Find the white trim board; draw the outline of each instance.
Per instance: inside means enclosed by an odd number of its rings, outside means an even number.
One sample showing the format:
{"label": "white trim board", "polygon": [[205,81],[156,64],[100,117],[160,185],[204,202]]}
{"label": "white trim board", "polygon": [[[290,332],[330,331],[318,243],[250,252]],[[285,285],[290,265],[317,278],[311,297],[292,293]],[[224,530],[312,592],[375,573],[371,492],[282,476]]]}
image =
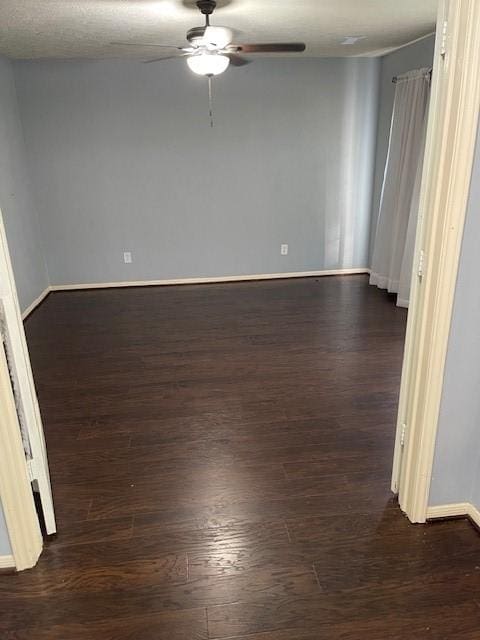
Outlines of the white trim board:
{"label": "white trim board", "polygon": [[15,569],[15,561],[13,555],[4,555],[0,556],[0,569]]}
{"label": "white trim board", "polygon": [[51,290],[51,286],[47,286],[44,290],[22,313],[21,316],[22,320],[25,320],[30,314],[45,298],[49,294]]}
{"label": "white trim board", "polygon": [[0,405],[3,409],[0,413],[0,438],[2,442],[0,449],[0,494],[6,523],[12,549],[14,564],[17,570],[21,570],[34,567],[42,550],[43,542],[32,493],[15,403],[5,353],[2,348],[0,352]]}
{"label": "white trim board", "polygon": [[366,268],[338,269],[313,271],[259,274],[252,274],[229,276],[197,277],[170,279],[152,280],[130,281],[103,282],[95,283],[67,284],[51,285],[48,291],[57,291],[83,289],[108,288],[152,286],[164,286],[197,284],[220,283],[265,280],[298,278],[346,275],[369,274],[371,269]]}
{"label": "white trim board", "polygon": [[451,518],[464,516],[469,518],[474,524],[480,528],[480,512],[472,503],[467,502],[463,503],[456,503],[427,507],[427,520],[442,518]]}
{"label": "white trim board", "polygon": [[[32,480],[36,480],[41,499],[46,530],[52,534],[55,530],[55,523],[48,471],[48,465],[43,430],[19,305],[2,215],[0,210],[0,298],[3,321],[3,329],[8,341],[10,360],[8,365],[5,348],[0,349],[0,440],[0,495],[11,547],[11,551],[17,571],[34,567],[44,546],[31,485]],[[31,461],[27,463],[18,420],[19,410],[23,414],[31,449]],[[18,392],[15,398],[13,384]]]}

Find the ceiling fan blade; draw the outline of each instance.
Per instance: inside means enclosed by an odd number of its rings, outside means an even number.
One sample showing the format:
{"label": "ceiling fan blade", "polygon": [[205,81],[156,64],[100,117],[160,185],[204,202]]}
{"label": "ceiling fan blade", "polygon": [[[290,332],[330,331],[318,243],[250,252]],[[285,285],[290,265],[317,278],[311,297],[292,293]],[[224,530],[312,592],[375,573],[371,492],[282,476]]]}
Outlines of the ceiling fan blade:
{"label": "ceiling fan blade", "polygon": [[243,53],[266,53],[301,52],[305,51],[306,47],[305,43],[295,42],[289,43],[276,43],[254,44],[231,45],[236,47],[236,51]]}
{"label": "ceiling fan blade", "polygon": [[167,60],[175,59],[179,58],[184,57],[189,54],[179,54],[175,55],[165,56],[158,58],[142,61],[146,64]]}
{"label": "ceiling fan blade", "polygon": [[150,47],[165,48],[179,50],[184,51],[184,47],[180,47],[175,45],[169,45],[153,43],[137,42],[110,42],[109,45],[120,46],[127,46],[146,47]]}
{"label": "ceiling fan blade", "polygon": [[251,60],[247,60],[247,59],[234,53],[228,53],[227,56],[230,60],[231,65],[237,67],[241,67],[247,65],[251,63]]}

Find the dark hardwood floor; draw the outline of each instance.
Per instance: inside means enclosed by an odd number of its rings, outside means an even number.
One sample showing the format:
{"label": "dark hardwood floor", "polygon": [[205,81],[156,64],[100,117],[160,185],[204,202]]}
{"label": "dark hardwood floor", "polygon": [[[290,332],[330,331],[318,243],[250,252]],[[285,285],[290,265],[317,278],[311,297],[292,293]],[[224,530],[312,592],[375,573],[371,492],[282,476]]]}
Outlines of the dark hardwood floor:
{"label": "dark hardwood floor", "polygon": [[11,640],[192,640],[222,638],[253,640],[339,640],[480,639],[480,536],[465,519],[412,527],[392,500],[389,485],[406,314],[384,293],[368,285],[365,276],[343,277],[216,285],[81,291],[53,293],[27,321],[26,328],[45,427],[59,530],[56,538],[48,542],[36,569],[0,578],[0,638]]}

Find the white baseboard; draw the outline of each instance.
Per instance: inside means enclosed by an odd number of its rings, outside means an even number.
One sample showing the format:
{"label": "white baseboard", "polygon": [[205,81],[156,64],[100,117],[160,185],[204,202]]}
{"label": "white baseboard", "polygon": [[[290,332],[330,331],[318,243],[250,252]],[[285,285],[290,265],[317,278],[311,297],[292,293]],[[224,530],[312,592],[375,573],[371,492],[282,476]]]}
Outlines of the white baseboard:
{"label": "white baseboard", "polygon": [[229,276],[222,276],[191,278],[167,279],[158,280],[103,282],[97,283],[65,284],[51,285],[50,290],[55,291],[104,288],[125,287],[158,286],[218,283],[263,280],[296,278],[343,275],[370,274],[369,268],[354,268],[352,269],[342,269],[283,273],[253,274]]}
{"label": "white baseboard", "polygon": [[480,528],[480,511],[472,503],[467,502],[463,503],[456,503],[427,507],[427,519],[458,517],[463,516],[467,517],[476,525]]}
{"label": "white baseboard", "polygon": [[2,555],[4,556],[0,556],[0,569],[15,569],[15,563],[13,555]]}
{"label": "white baseboard", "polygon": [[450,517],[467,516],[469,509],[469,503],[453,503],[449,504],[427,507],[427,519],[446,518]]}
{"label": "white baseboard", "polygon": [[48,286],[21,314],[22,320],[25,320],[30,313],[39,305],[50,292],[52,287]]}
{"label": "white baseboard", "polygon": [[51,291],[60,291],[105,288],[135,287],[148,286],[163,286],[195,284],[221,283],[247,281],[281,279],[345,275],[370,274],[370,268],[353,268],[351,269],[338,269],[313,271],[261,274],[253,274],[233,276],[222,276],[191,278],[168,279],[139,281],[124,281],[89,283],[73,284],[61,284],[48,286],[21,314],[22,320],[25,320],[30,314],[44,299]]}
{"label": "white baseboard", "polygon": [[474,524],[480,528],[480,510],[473,505],[474,504],[469,504],[469,510],[467,516],[471,519]]}

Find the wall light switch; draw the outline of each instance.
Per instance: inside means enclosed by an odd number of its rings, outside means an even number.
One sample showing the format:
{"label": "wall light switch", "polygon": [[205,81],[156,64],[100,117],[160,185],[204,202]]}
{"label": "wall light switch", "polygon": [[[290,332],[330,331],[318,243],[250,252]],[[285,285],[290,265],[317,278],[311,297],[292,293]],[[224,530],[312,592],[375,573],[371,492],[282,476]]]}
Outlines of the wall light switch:
{"label": "wall light switch", "polygon": [[288,255],[288,244],[282,244],[281,247],[281,255]]}
{"label": "wall light switch", "polygon": [[131,252],[124,252],[123,257],[124,255],[124,263],[128,264],[131,263],[132,263],[132,256]]}

